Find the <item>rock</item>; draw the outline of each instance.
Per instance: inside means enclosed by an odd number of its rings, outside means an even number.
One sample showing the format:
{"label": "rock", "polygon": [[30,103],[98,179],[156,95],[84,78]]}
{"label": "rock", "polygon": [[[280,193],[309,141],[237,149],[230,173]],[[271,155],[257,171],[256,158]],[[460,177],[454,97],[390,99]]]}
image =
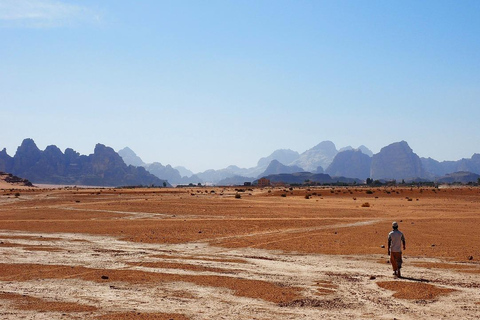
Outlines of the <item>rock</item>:
{"label": "rock", "polygon": [[468,260],[473,260],[473,256],[469,256]]}
{"label": "rock", "polygon": [[109,277],[104,275],[102,275],[101,278],[102,279],[106,280],[110,278]]}
{"label": "rock", "polygon": [[372,276],[374,275],[370,276],[370,280],[375,280],[376,278],[376,276]]}
{"label": "rock", "polygon": [[381,248],[385,248],[385,245],[381,245]]}
{"label": "rock", "polygon": [[366,179],[370,177],[371,158],[359,150],[347,150],[337,154],[325,172],[331,176],[341,176],[353,178]]}
{"label": "rock", "polygon": [[381,149],[381,151],[373,156],[372,159],[370,177],[373,179],[393,179],[397,180],[407,179],[424,178],[426,174],[423,168],[420,158],[413,151],[405,141],[395,143],[391,144]]}
{"label": "rock", "polygon": [[4,151],[0,152],[0,167],[11,166],[11,173],[27,179],[34,183],[42,183],[76,185],[115,186],[162,186],[164,182],[169,186],[168,182],[160,179],[149,173],[142,167],[127,166],[124,162],[120,155],[111,148],[101,144],[97,144],[95,148],[94,153],[87,156],[79,154],[72,149],[67,148],[63,154],[58,147],[53,145],[49,146],[43,151],[39,150],[32,139],[25,139],[13,158],[9,159]]}

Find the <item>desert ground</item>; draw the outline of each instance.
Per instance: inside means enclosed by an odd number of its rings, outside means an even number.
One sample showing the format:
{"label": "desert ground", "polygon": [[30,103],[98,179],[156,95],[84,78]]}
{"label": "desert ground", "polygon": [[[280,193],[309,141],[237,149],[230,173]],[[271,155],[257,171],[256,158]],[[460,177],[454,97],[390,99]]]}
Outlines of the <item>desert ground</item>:
{"label": "desert ground", "polygon": [[[263,319],[479,319],[480,312],[480,188],[386,187],[234,188],[199,187],[170,189],[46,188],[0,189],[0,319]],[[387,237],[392,221],[397,221],[407,241],[401,278],[394,278],[387,256]]]}

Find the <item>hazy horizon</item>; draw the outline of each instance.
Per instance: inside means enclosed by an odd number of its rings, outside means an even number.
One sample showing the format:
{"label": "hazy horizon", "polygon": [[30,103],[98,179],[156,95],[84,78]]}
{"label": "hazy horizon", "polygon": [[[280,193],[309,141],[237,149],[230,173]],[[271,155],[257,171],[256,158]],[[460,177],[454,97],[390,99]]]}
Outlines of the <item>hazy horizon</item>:
{"label": "hazy horizon", "polygon": [[231,165],[248,168],[277,149],[291,149],[300,153],[325,140],[331,140],[338,148],[365,145],[375,153],[391,143],[405,140],[419,157],[431,157],[439,161],[469,158],[480,151],[480,134],[477,128],[480,115],[480,1],[441,2],[437,1],[370,2],[346,1],[146,1],[0,0],[0,104],[2,119],[0,146],[13,156],[24,138],[32,138],[42,151],[49,145],[73,149],[82,154],[92,154],[96,143],[101,143],[118,150],[128,146],[147,163],[155,162],[185,167],[194,172],[224,168]]}

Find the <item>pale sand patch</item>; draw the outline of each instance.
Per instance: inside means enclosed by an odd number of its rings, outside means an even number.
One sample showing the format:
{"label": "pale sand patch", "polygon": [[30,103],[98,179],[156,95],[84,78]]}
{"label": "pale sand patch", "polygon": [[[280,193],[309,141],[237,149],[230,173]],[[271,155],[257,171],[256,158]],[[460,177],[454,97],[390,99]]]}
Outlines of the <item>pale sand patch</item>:
{"label": "pale sand patch", "polygon": [[[91,312],[90,317],[130,313],[153,314],[159,313],[178,314],[193,319],[214,319],[221,315],[226,319],[313,319],[317,318],[338,319],[356,319],[373,315],[382,315],[386,318],[425,319],[441,314],[451,319],[468,319],[473,312],[480,312],[480,306],[475,302],[480,301],[480,278],[476,275],[465,275],[450,271],[439,271],[422,268],[405,267],[404,273],[408,278],[394,281],[397,287],[410,288],[424,287],[423,281],[428,281],[428,286],[442,288],[444,296],[435,296],[430,303],[417,304],[415,295],[401,299],[395,298],[390,290],[382,288],[377,284],[390,283],[390,267],[377,264],[378,256],[339,256],[293,254],[250,248],[225,249],[198,242],[179,244],[145,244],[119,240],[113,237],[78,234],[51,234],[18,232],[10,240],[24,242],[20,237],[41,238],[51,238],[51,246],[63,248],[63,252],[36,252],[0,247],[0,253],[12,270],[3,268],[4,272],[0,278],[0,292],[24,295],[35,298],[96,307],[98,311]],[[197,257],[189,260],[187,264],[199,266],[190,269],[169,268],[164,259],[157,257],[163,252],[169,252],[174,256]],[[281,295],[268,297],[267,293],[275,294],[272,289],[283,291],[288,293],[291,288],[299,288],[298,294],[282,300]],[[202,267],[233,271],[231,275],[213,271],[204,271]],[[28,310],[14,310],[15,317],[28,316]],[[414,262],[428,262],[428,259],[410,258]],[[145,261],[148,266],[131,266],[140,261]],[[0,314],[13,311],[0,306]],[[267,291],[262,291],[260,284],[268,284]],[[32,266],[24,271],[20,268],[23,264]],[[221,261],[241,259],[241,263]],[[37,240],[30,240],[34,246]]]}

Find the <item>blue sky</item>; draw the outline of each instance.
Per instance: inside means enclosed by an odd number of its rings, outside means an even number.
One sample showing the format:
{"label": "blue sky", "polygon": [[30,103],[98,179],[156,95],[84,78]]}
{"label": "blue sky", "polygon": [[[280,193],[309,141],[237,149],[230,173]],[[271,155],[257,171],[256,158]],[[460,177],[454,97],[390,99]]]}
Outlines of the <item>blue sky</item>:
{"label": "blue sky", "polygon": [[325,140],[332,140],[337,147],[366,145],[375,153],[390,143],[405,140],[419,156],[443,160],[467,159],[480,150],[480,1],[285,1],[121,1],[0,0],[0,108],[2,123],[0,146],[12,156],[24,138],[33,138],[41,150],[52,143],[63,149],[70,147],[83,154],[91,154],[97,142],[118,150],[128,145],[145,161],[184,166],[196,172],[211,168],[218,169],[234,164],[244,167],[254,166],[259,159],[282,147],[302,152]]}

